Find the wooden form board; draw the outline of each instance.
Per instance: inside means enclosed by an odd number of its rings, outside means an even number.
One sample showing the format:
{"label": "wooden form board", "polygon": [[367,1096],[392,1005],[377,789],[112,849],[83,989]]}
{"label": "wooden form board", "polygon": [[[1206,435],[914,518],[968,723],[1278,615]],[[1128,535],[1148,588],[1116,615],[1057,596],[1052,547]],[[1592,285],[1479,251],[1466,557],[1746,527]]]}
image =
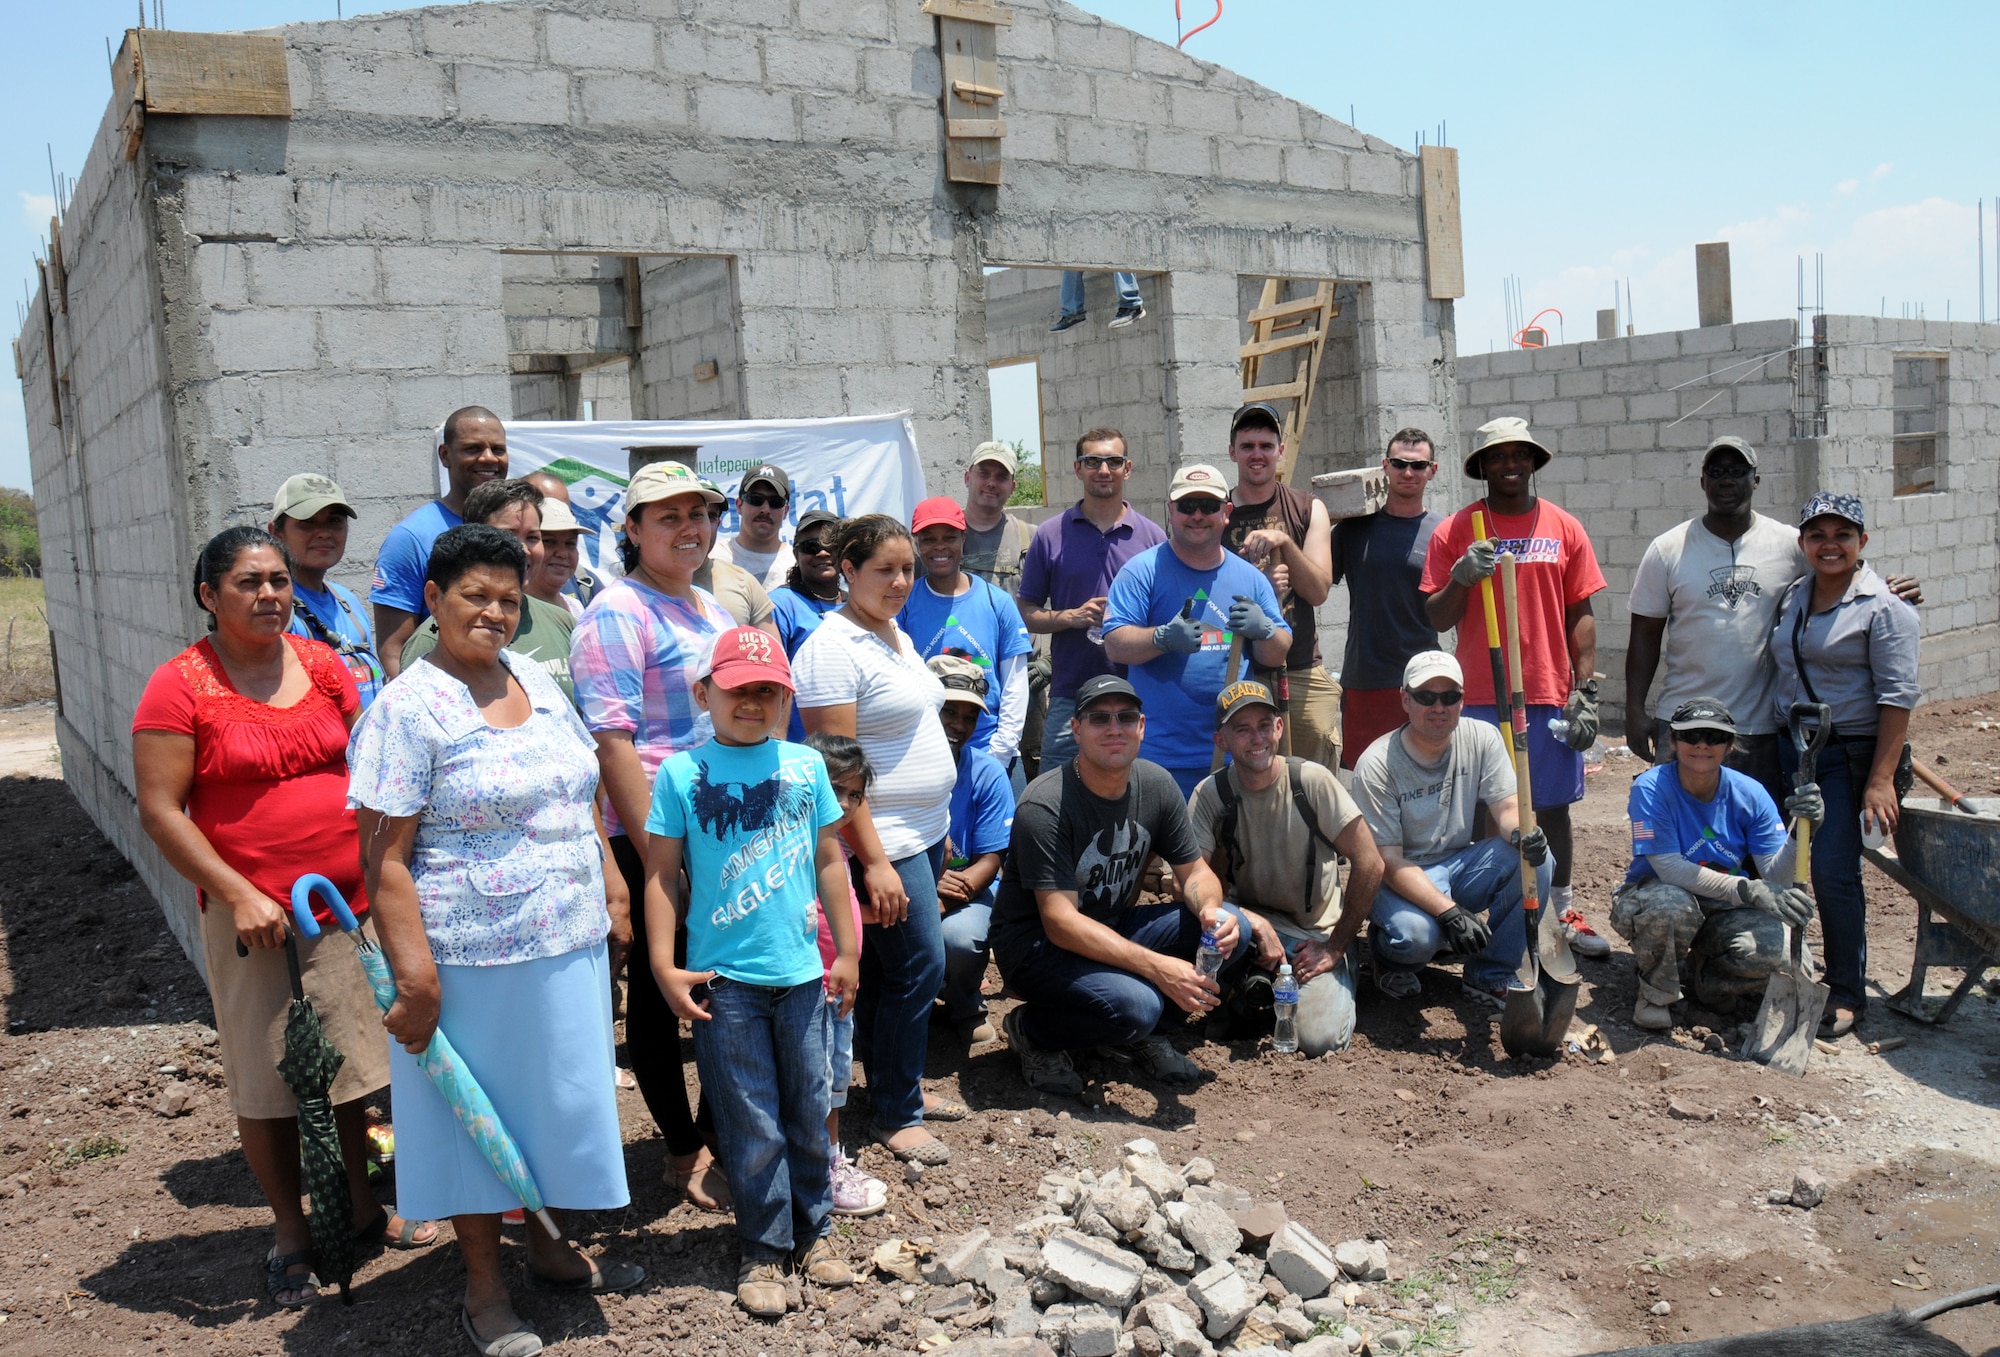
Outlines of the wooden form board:
{"label": "wooden form board", "polygon": [[1420,150],[1420,159],[1429,297],[1434,300],[1455,299],[1465,295],[1457,148],[1427,145]]}
{"label": "wooden form board", "polygon": [[127,160],[136,155],[146,115],[200,115],[290,117],[292,108],[285,48],[281,37],[243,34],[178,32],[161,29],[128,29],[113,67],[115,99],[126,112],[121,123]]}
{"label": "wooden form board", "polygon": [[1003,94],[997,51],[997,29],[1012,24],[1011,11],[979,0],[924,0],[922,11],[936,18],[943,79],[943,110],[946,123],[946,178],[951,182],[999,185],[1002,174],[1002,139],[1006,130],[1000,107]]}
{"label": "wooden form board", "polygon": [[[1252,337],[1240,347],[1242,403],[1292,401],[1289,412],[1281,414],[1283,451],[1277,475],[1288,484],[1292,481],[1308,413],[1316,391],[1318,373],[1331,320],[1339,315],[1332,282],[1320,282],[1309,296],[1285,301],[1279,300],[1283,279],[1266,279],[1258,304],[1247,317]],[[1262,359],[1281,352],[1295,352],[1293,375],[1287,381],[1264,384],[1261,380]]]}

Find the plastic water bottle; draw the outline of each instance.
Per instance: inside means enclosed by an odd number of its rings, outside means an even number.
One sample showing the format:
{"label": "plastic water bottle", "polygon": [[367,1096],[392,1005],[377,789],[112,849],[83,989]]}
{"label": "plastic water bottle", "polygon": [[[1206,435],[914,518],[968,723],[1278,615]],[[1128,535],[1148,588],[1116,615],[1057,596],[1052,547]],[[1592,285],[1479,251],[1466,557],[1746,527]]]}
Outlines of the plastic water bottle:
{"label": "plastic water bottle", "polygon": [[1571,723],[1560,714],[1549,719],[1546,724],[1546,728],[1553,739],[1561,743],[1567,743],[1571,728]]}
{"label": "plastic water bottle", "polygon": [[1299,1047],[1296,1025],[1296,1010],[1298,999],[1298,989],[1290,964],[1282,964],[1273,986],[1274,1018],[1273,1049],[1280,1053],[1294,1053]]}
{"label": "plastic water bottle", "polygon": [[1197,974],[1214,980],[1222,968],[1225,957],[1217,942],[1216,935],[1212,929],[1204,929],[1201,939],[1201,944],[1196,960]]}

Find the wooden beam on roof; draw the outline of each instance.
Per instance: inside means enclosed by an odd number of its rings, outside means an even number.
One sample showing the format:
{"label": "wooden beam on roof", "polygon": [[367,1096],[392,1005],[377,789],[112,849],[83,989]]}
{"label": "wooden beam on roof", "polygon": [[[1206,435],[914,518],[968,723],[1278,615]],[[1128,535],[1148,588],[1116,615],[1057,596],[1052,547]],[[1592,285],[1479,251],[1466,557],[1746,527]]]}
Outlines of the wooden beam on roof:
{"label": "wooden beam on roof", "polygon": [[1423,213],[1429,297],[1434,300],[1455,299],[1465,296],[1463,253],[1460,215],[1457,148],[1427,145],[1420,150]]}
{"label": "wooden beam on roof", "polygon": [[284,42],[279,37],[247,34],[179,32],[161,29],[128,29],[113,66],[114,101],[123,111],[120,124],[126,160],[136,156],[147,116],[184,115],[291,117],[292,107]]}

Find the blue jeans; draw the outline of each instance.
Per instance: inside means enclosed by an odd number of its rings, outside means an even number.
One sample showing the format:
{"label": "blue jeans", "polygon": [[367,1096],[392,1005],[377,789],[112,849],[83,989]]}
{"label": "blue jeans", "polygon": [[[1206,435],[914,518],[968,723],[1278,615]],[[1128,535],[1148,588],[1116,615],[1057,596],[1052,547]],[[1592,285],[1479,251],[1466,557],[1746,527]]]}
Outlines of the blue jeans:
{"label": "blue jeans", "polygon": [[[1426,876],[1459,907],[1470,913],[1485,913],[1493,936],[1483,954],[1464,963],[1467,982],[1491,993],[1511,983],[1523,959],[1525,944],[1519,853],[1500,839],[1488,837],[1425,869]],[[1386,882],[1377,889],[1370,915],[1369,942],[1379,969],[1414,971],[1426,966],[1442,949],[1445,941],[1434,916],[1392,890]],[[1538,888],[1546,909],[1553,867],[1552,859],[1537,870]]]}
{"label": "blue jeans", "polygon": [[[1065,270],[1062,277],[1060,306],[1062,315],[1080,315],[1086,313],[1085,280],[1083,270]],[[1143,304],[1134,273],[1115,270],[1113,277],[1120,309],[1139,310]]]}
{"label": "blue jeans", "polygon": [[947,1016],[955,1021],[977,1020],[984,1016],[987,1007],[980,990],[987,967],[988,949],[987,942],[993,906],[997,893],[997,881],[964,905],[944,915],[941,926],[945,955],[945,978],[942,993]]}
{"label": "blue jeans", "polygon": [[829,1111],[828,1048],[830,1010],[820,978],[786,988],[743,985],[719,976],[709,984],[709,1021],[694,1023],[694,1048],[705,1100],[714,1109],[722,1166],[732,1192],[742,1257],[752,1262],[778,1262],[829,1231],[832,1200],[826,1122]]}
{"label": "blue jeans", "polygon": [[865,924],[858,997],[854,1010],[856,1047],[867,1075],[869,1099],[876,1128],[890,1133],[923,1123],[923,1095],[920,1080],[926,1062],[930,1011],[945,977],[945,954],[936,879],[943,866],[944,841],[924,852],[893,862],[908,897],[908,917],[896,926]]}
{"label": "blue jeans", "polygon": [[[1865,898],[1861,873],[1860,816],[1862,781],[1854,776],[1843,744],[1830,744],[1818,755],[1814,774],[1826,806],[1823,824],[1812,832],[1810,874],[1822,935],[1824,982],[1831,992],[1829,1006],[1851,1007],[1857,1014],[1866,1011],[1866,963]],[[1790,785],[1798,770],[1798,752],[1788,737],[1779,741],[1779,761],[1785,784]]]}
{"label": "blue jeans", "polygon": [[1041,751],[1040,772],[1045,773],[1058,768],[1077,756],[1078,748],[1071,729],[1076,703],[1075,695],[1057,696],[1052,693],[1049,697]]}
{"label": "blue jeans", "polygon": [[[1007,984],[1025,1000],[1019,1019],[1030,1042],[1046,1050],[1128,1045],[1184,1019],[1182,1011],[1150,982],[1122,969],[1069,952],[1043,936],[1036,938],[1006,973]],[[1124,909],[1111,926],[1124,938],[1156,953],[1192,961],[1200,947],[1201,923],[1183,905],[1168,903]],[[1223,905],[1238,920],[1238,944],[1224,965],[1221,979],[1225,987],[1253,954],[1250,927],[1235,905]]]}

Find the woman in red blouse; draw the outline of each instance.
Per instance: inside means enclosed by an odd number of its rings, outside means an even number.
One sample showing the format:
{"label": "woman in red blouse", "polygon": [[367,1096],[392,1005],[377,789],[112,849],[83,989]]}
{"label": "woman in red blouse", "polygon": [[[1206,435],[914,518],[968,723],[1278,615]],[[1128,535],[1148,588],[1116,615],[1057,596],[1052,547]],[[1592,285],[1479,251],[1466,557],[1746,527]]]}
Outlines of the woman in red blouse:
{"label": "woman in red blouse", "polygon": [[[348,730],[360,711],[354,680],[328,646],[286,634],[294,599],[284,546],[262,529],[238,527],[211,538],[196,563],[194,592],[213,633],[155,670],[141,699],[132,726],[140,822],[169,864],[197,887],[202,912],[203,952],[224,1069],[246,1157],[276,1216],[276,1241],[266,1260],[267,1289],[280,1306],[304,1306],[318,1295],[308,1228],[300,1204],[300,1158],[294,1097],[276,1072],[291,993],[284,946],[291,884],[302,873],[326,875],[366,920],[355,815],[346,808]],[[375,1203],[367,1178],[363,1097],[388,1083],[387,1045],[375,1004],[351,942],[331,928],[315,940],[296,939],[304,988],[345,1061],[331,1089],[355,1213],[364,1243],[419,1248],[436,1240],[435,1225],[403,1221]]]}

